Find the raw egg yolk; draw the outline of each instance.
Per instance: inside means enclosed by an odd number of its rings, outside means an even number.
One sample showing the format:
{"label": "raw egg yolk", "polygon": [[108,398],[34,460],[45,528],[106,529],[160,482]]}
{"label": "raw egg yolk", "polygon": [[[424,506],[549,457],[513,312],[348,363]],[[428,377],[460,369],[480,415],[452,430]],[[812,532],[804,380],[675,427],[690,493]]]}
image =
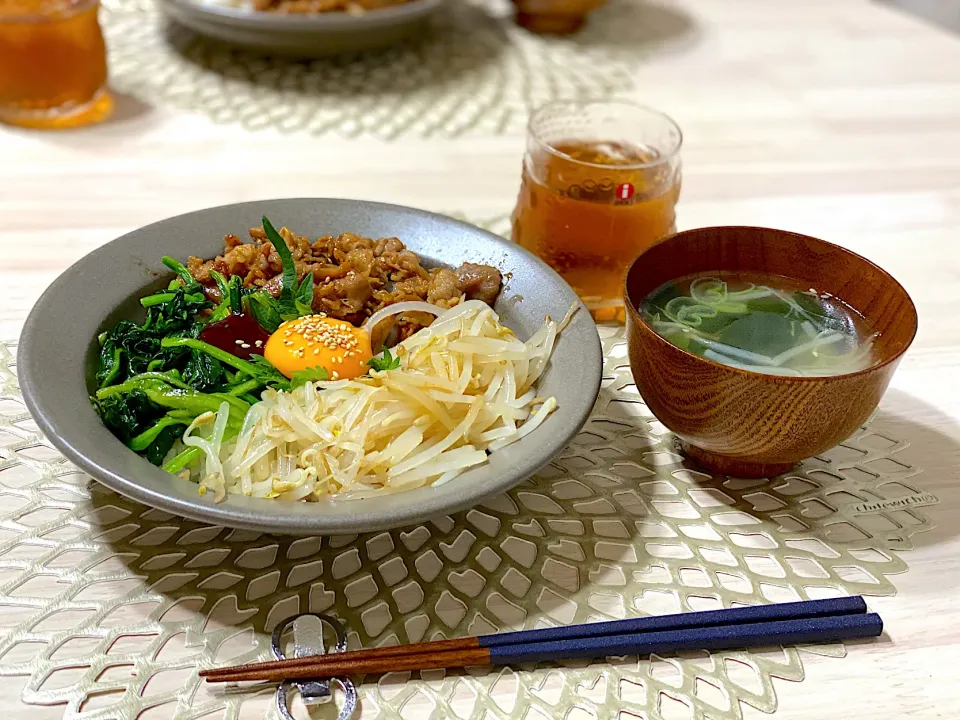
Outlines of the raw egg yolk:
{"label": "raw egg yolk", "polygon": [[369,369],[366,363],[372,357],[370,336],[365,329],[358,328],[347,322],[320,314],[306,316],[285,322],[271,335],[264,347],[264,357],[289,379],[295,372],[323,366],[328,372],[331,380],[350,379],[366,374]]}

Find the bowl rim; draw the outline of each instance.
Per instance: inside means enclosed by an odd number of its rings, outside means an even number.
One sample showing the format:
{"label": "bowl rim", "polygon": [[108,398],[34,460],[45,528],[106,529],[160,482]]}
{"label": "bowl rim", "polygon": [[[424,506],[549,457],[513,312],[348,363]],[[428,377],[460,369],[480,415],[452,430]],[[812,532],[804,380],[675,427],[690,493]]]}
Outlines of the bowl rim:
{"label": "bowl rim", "polygon": [[[600,338],[590,314],[558,274],[532,253],[489,231],[454,218],[407,206],[344,198],[275,198],[197,209],[141,226],[112,240],[86,254],[55,278],[32,308],[22,330],[17,352],[18,377],[24,401],[46,440],[83,471],[120,494],[147,505],[194,521],[271,533],[301,536],[372,532],[426,522],[431,518],[468,509],[527,480],[564,450],[592,414],[602,379],[603,352]],[[335,514],[313,513],[303,510],[290,512],[262,499],[231,495],[222,503],[205,502],[198,494],[172,491],[158,481],[173,478],[126,447],[101,424],[95,434],[116,443],[105,451],[96,451],[96,440],[78,426],[64,437],[57,428],[69,427],[55,401],[65,383],[74,399],[81,386],[84,398],[90,397],[83,360],[77,363],[76,374],[46,384],[40,347],[46,328],[45,318],[56,306],[57,299],[90,263],[105,257],[144,231],[212,211],[241,212],[241,208],[269,211],[272,203],[329,205],[348,203],[361,212],[387,211],[398,217],[431,220],[473,236],[482,235],[495,244],[532,262],[546,282],[552,278],[579,307],[571,325],[584,347],[578,347],[578,364],[587,383],[565,405],[563,432],[536,436],[541,440],[512,467],[520,471],[492,474],[477,490],[430,496],[430,487],[412,489],[404,494],[427,490],[418,500],[375,509],[363,507],[363,500],[339,501],[341,510]],[[106,320],[116,307],[96,319],[99,324]],[[77,352],[82,359],[89,350],[89,344]],[[130,469],[118,459],[129,457]]]}
{"label": "bowl rim", "polygon": [[[890,273],[872,261],[855,252],[837,244],[816,237],[782,229],[747,225],[724,225],[692,228],[671,234],[640,253],[631,263],[624,277],[623,296],[628,316],[654,338],[657,343],[681,353],[686,357],[708,365],[714,368],[746,377],[762,379],[766,382],[790,384],[799,383],[831,383],[871,374],[899,361],[915,340],[919,327],[919,318],[914,301],[902,284]],[[912,330],[909,338],[900,350],[881,361],[857,371],[828,376],[790,376],[761,373],[724,364],[692,353],[671,343],[656,332],[643,318],[629,293],[629,277],[633,269],[650,250],[664,243],[685,238],[707,230],[714,231],[761,231],[772,232],[816,242],[839,250],[857,261],[870,266],[884,276],[896,287],[902,291],[912,311]]]}
{"label": "bowl rim", "polygon": [[432,12],[445,4],[449,0],[411,0],[404,4],[372,10],[358,16],[338,12],[303,14],[280,14],[204,3],[191,0],[161,0],[161,2],[180,12],[199,15],[226,21],[236,26],[242,26],[250,29],[297,32],[371,29],[384,26],[392,26],[400,22],[415,19]]}

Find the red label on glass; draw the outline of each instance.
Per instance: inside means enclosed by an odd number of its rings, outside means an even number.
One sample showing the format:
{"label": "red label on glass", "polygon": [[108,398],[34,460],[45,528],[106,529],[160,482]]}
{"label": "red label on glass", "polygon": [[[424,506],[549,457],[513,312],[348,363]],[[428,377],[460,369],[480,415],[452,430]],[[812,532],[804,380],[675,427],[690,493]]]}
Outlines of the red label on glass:
{"label": "red label on glass", "polygon": [[634,188],[632,184],[628,183],[623,183],[617,187],[616,192],[617,198],[621,200],[627,200],[631,198],[634,194]]}

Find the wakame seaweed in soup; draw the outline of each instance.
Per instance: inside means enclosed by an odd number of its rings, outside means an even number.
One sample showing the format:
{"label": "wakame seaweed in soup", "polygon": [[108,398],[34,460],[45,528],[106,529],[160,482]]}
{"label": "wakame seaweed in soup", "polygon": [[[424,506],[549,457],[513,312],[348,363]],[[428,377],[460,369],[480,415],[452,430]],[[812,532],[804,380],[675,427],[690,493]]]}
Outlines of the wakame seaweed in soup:
{"label": "wakame seaweed in soup", "polygon": [[639,309],[645,321],[661,336],[676,346],[710,360],[749,371],[788,376],[830,376],[855,372],[871,366],[875,361],[872,345],[875,335],[869,332],[860,314],[836,298],[786,277],[753,273],[714,273],[683,277],[660,286],[643,300]]}

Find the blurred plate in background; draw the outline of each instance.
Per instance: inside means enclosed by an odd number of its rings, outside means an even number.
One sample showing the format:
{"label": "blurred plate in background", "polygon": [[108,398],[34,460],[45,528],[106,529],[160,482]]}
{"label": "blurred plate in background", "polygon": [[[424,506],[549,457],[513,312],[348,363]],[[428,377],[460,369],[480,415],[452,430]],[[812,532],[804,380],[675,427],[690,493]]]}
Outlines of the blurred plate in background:
{"label": "blurred plate in background", "polygon": [[340,12],[305,14],[280,14],[193,0],[159,0],[160,6],[170,18],[198,33],[231,44],[256,49],[267,53],[307,57],[315,57],[377,49],[393,44],[422,32],[433,14],[445,4],[446,0],[416,0],[400,5],[371,11],[355,16]]}

